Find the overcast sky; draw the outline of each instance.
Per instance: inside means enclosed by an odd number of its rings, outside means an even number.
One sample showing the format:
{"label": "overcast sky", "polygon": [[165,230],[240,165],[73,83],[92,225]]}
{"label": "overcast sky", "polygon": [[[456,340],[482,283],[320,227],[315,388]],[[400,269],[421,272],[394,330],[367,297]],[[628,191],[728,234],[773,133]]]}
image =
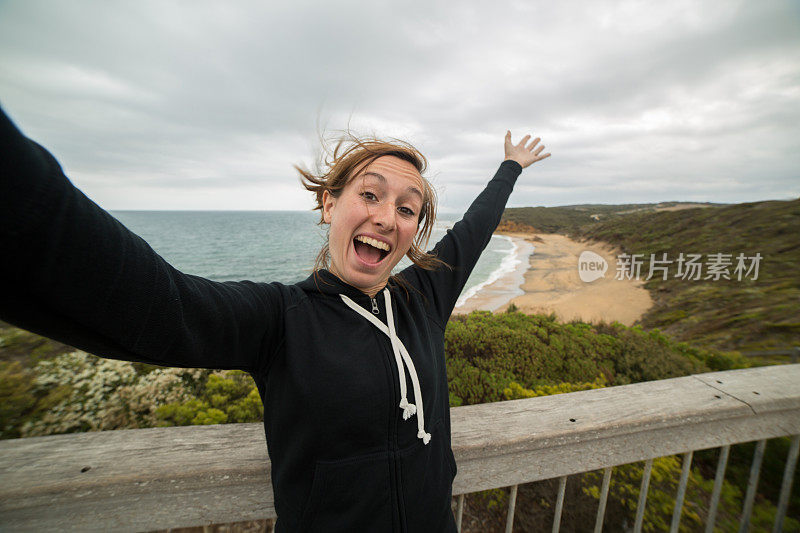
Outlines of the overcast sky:
{"label": "overcast sky", "polygon": [[309,209],[312,196],[301,187],[292,163],[311,167],[319,149],[318,131],[331,135],[348,126],[356,133],[401,138],[417,146],[431,161],[427,175],[439,191],[442,212],[462,212],[503,160],[503,135],[510,128],[515,143],[526,133],[541,137],[551,157],[523,171],[508,206],[684,201],[742,202],[800,197],[800,1],[563,2],[503,1],[483,2],[305,2],[299,1],[209,2],[89,1],[51,2],[22,0],[0,2],[0,103],[20,128],[54,153],[75,185],[106,209]]}

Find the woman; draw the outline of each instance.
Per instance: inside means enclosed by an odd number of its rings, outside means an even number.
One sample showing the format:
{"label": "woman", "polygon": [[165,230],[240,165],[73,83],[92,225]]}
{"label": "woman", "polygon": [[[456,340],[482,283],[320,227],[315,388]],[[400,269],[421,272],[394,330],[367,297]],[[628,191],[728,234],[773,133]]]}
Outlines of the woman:
{"label": "woman", "polygon": [[[330,225],[328,242],[311,276],[296,284],[212,281],[177,271],[136,236],[72,185],[44,147],[25,138],[1,111],[0,234],[6,252],[0,273],[8,281],[0,300],[0,319],[101,356],[169,366],[247,370],[254,378],[264,405],[264,424],[271,464],[278,531],[456,531],[450,501],[456,466],[452,452],[443,330],[465,282],[498,223],[517,176],[526,167],[549,156],[527,135],[515,146],[508,131],[505,138],[505,160],[466,213],[428,255],[422,252],[435,215],[435,194],[423,176],[426,159],[406,143],[358,142],[339,156],[337,149],[326,173],[317,177],[301,169],[307,189],[315,193],[322,222]],[[407,254],[415,263],[393,278],[391,269]]]}

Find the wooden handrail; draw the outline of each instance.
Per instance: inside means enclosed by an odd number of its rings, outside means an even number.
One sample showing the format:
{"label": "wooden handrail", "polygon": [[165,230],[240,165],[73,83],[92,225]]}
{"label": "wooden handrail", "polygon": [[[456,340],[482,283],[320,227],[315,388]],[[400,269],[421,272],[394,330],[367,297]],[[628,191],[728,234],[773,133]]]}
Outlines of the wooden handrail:
{"label": "wooden handrail", "polygon": [[800,365],[779,365],[718,372],[551,396],[451,408],[454,453],[459,467],[452,491],[457,494],[558,477],[668,455],[748,441],[800,433]]}
{"label": "wooden handrail", "polygon": [[[781,365],[711,373],[551,396],[451,408],[453,447],[458,467],[453,489],[454,495],[562,476],[683,452],[800,433],[800,365]],[[0,441],[0,530],[148,530],[275,517],[263,428],[262,424],[228,424],[222,425],[123,430],[39,437]]]}

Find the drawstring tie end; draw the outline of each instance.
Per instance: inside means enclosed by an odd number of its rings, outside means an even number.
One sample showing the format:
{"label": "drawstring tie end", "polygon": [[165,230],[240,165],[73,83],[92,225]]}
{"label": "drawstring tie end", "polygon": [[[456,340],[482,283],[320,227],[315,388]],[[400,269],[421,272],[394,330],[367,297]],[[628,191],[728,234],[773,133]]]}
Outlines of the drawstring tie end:
{"label": "drawstring tie end", "polygon": [[427,445],[429,442],[431,438],[431,434],[430,433],[426,433],[424,430],[420,430],[418,433],[417,437],[422,439],[424,444]]}
{"label": "drawstring tie end", "polygon": [[403,409],[403,419],[406,420],[412,416],[416,413],[416,405],[408,403],[407,398],[402,398],[399,405],[400,408]]}

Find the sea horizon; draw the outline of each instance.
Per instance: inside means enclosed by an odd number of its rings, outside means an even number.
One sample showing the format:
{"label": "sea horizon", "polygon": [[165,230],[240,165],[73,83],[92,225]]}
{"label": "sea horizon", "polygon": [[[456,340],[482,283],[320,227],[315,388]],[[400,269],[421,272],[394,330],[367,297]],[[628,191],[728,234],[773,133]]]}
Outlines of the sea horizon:
{"label": "sea horizon", "polygon": [[[147,242],[155,251],[174,267],[183,272],[217,281],[241,281],[297,283],[311,274],[316,256],[325,241],[326,226],[318,225],[319,212],[311,210],[167,210],[125,209],[109,211],[116,219]],[[510,268],[519,263],[518,248],[509,237],[493,235],[475,267],[458,300],[458,306],[479,294],[482,288],[509,272]],[[462,217],[459,213],[456,217],[440,217],[435,223],[427,248],[431,249],[453,224]],[[412,263],[405,257],[392,272],[398,272]]]}

